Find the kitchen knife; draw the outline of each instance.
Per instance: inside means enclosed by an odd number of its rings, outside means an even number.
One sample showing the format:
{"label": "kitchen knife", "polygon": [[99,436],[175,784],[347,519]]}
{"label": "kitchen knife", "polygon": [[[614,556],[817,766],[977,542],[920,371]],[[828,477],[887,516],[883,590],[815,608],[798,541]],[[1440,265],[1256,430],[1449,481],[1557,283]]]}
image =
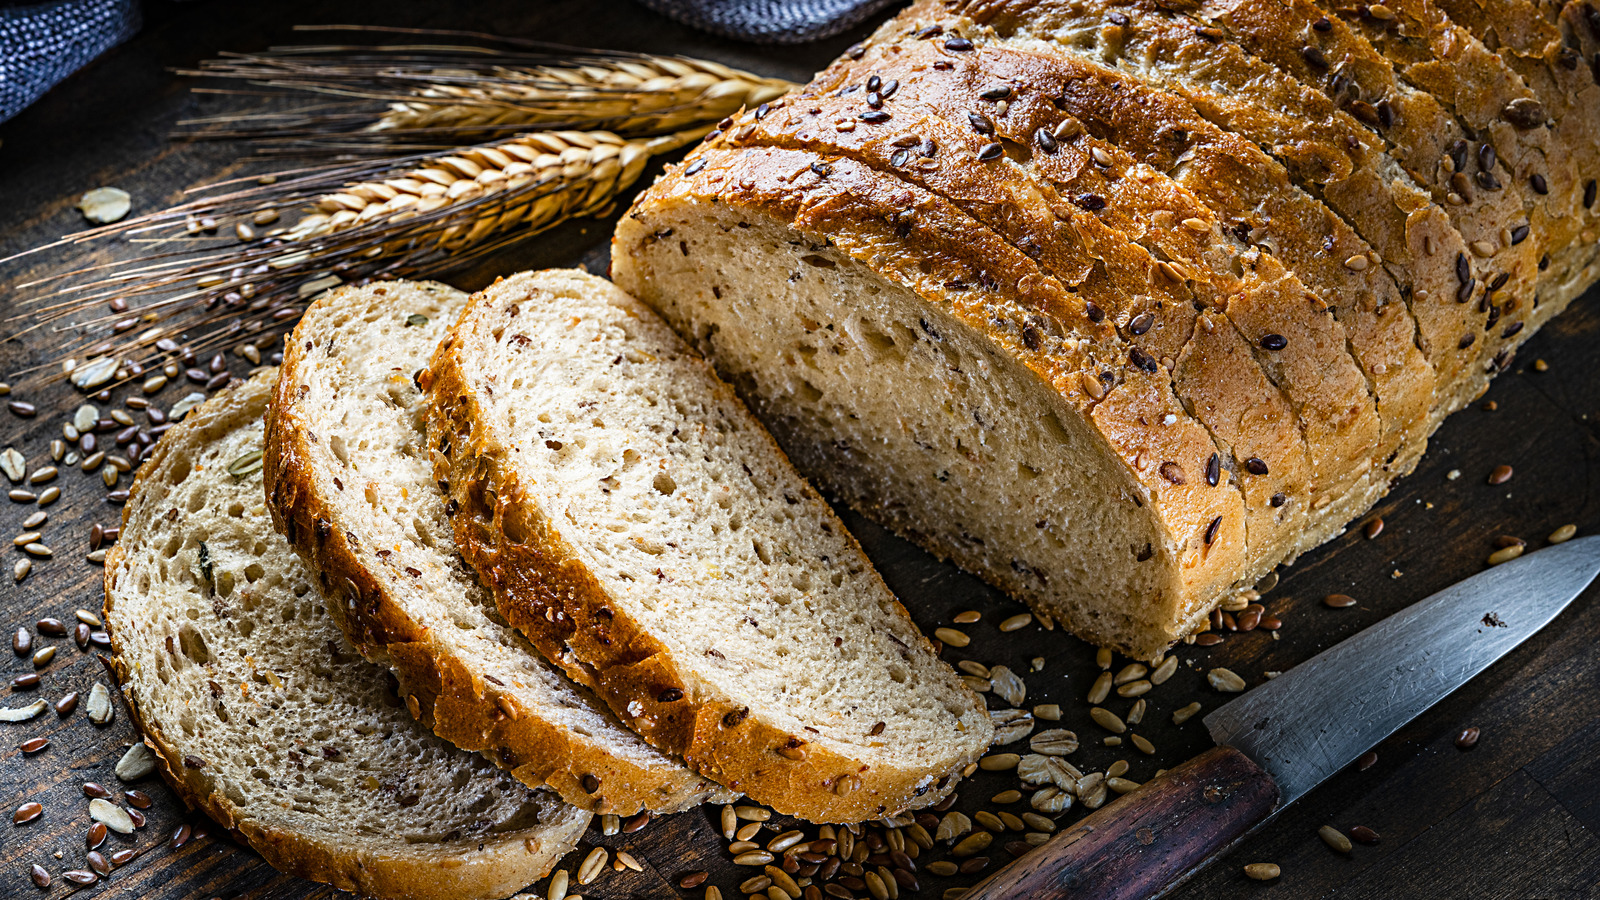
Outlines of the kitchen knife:
{"label": "kitchen knife", "polygon": [[1555,618],[1600,573],[1600,535],[1553,546],[1479,573],[1397,613],[1215,710],[1203,720],[1218,746],[1116,799],[974,887],[962,900],[996,900],[1003,897],[1144,900],[1171,890],[1280,811],[1492,664]]}

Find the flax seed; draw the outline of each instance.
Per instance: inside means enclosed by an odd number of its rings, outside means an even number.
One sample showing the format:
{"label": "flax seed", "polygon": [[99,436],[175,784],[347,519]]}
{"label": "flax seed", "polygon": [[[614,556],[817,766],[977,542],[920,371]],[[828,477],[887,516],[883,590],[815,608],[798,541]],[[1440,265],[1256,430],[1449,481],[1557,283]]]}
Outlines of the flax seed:
{"label": "flax seed", "polygon": [[1474,726],[1469,726],[1458,733],[1454,741],[1456,748],[1463,750],[1469,750],[1476,746],[1479,740],[1481,734],[1480,729]]}
{"label": "flax seed", "polygon": [[1324,605],[1330,608],[1337,609],[1348,608],[1354,606],[1357,602],[1354,598],[1344,594],[1335,593],[1326,596],[1323,601]]}

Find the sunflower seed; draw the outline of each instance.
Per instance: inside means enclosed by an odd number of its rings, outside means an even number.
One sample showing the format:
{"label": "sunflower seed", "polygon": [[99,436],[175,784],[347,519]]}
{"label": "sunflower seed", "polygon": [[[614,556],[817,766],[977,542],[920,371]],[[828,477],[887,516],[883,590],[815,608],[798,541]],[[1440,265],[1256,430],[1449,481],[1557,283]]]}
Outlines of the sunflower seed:
{"label": "sunflower seed", "polygon": [[51,486],[39,493],[37,504],[42,507],[50,505],[59,499],[61,492],[59,486]]}
{"label": "sunflower seed", "polygon": [[1554,544],[1563,543],[1573,538],[1576,534],[1576,526],[1572,524],[1567,524],[1560,527],[1550,534],[1547,539],[1547,543]]}
{"label": "sunflower seed", "polygon": [[1327,824],[1318,829],[1318,835],[1329,847],[1337,852],[1347,854],[1351,852],[1353,847],[1350,839],[1337,829]]}
{"label": "sunflower seed", "polygon": [[1020,801],[1021,797],[1020,791],[1013,789],[1009,789],[994,795],[989,802],[1002,805],[1014,803]]}
{"label": "sunflower seed", "polygon": [[207,399],[205,394],[200,392],[192,392],[181,399],[169,410],[168,415],[169,420],[177,421]]}
{"label": "sunflower seed", "polygon": [[13,569],[14,581],[19,583],[26,578],[32,569],[33,563],[31,559],[20,559],[14,564]]}
{"label": "sunflower seed", "polygon": [[1202,705],[1198,702],[1191,702],[1191,703],[1175,711],[1172,715],[1172,720],[1174,725],[1181,725],[1200,712]]}
{"label": "sunflower seed", "polygon": [[1125,794],[1137,789],[1141,785],[1137,782],[1127,779],[1119,777],[1108,777],[1106,780],[1106,787],[1119,795]]}
{"label": "sunflower seed", "polygon": [[1032,732],[1035,723],[1031,713],[1024,710],[1012,709],[991,710],[989,714],[995,730],[994,743],[998,745],[1010,744],[1028,736]]}
{"label": "sunflower seed", "polygon": [[1175,673],[1179,662],[1175,655],[1168,655],[1162,659],[1150,676],[1150,682],[1154,685],[1164,684]]}
{"label": "sunflower seed", "polygon": [[103,623],[99,617],[90,610],[82,609],[75,610],[75,617],[82,623],[95,628],[101,627]]}
{"label": "sunflower seed", "polygon": [[1278,878],[1281,874],[1281,869],[1277,864],[1269,863],[1254,863],[1243,866],[1244,873],[1249,879],[1260,881],[1268,881]]}
{"label": "sunflower seed", "polygon": [[121,834],[131,834],[134,830],[134,823],[127,811],[105,799],[96,798],[91,800],[89,806],[89,812],[92,819],[103,824],[111,830]]}
{"label": "sunflower seed", "polygon": [[1155,755],[1155,749],[1152,743],[1142,736],[1135,733],[1129,736],[1130,741],[1134,744],[1136,748],[1147,755]]}
{"label": "sunflower seed", "polygon": [[964,674],[959,677],[969,688],[978,693],[988,693],[991,689],[991,684],[988,679],[974,675]]}
{"label": "sunflower seed", "polygon": [[771,811],[764,807],[749,805],[733,807],[738,818],[746,821],[765,822],[771,819]]}
{"label": "sunflower seed", "polygon": [[958,648],[967,647],[972,640],[966,633],[953,628],[941,627],[934,630],[934,636],[945,645]]}
{"label": "sunflower seed", "polygon": [[739,854],[732,859],[734,865],[747,866],[764,866],[772,862],[775,858],[772,853],[762,850],[751,850]]}
{"label": "sunflower seed", "polygon": [[953,621],[958,624],[971,624],[981,621],[981,614],[975,610],[967,610],[956,614],[953,618]]}
{"label": "sunflower seed", "polygon": [[1129,712],[1123,719],[1130,726],[1139,724],[1142,720],[1144,714],[1147,708],[1145,700],[1141,698],[1134,703]]}
{"label": "sunflower seed", "polygon": [[1119,686],[1145,677],[1148,672],[1148,667],[1140,663],[1134,662],[1124,667],[1116,673],[1113,679],[1113,684]]}
{"label": "sunflower seed", "polygon": [[993,835],[986,831],[975,831],[963,838],[951,848],[950,855],[959,858],[971,857],[985,850],[992,844]]}
{"label": "sunflower seed", "polygon": [[73,371],[70,380],[78,389],[91,392],[102,387],[111,381],[115,375],[121,361],[114,357],[102,357],[79,366]]}
{"label": "sunflower seed", "polygon": [[113,187],[99,187],[84,193],[78,203],[78,208],[87,220],[96,224],[106,224],[118,221],[127,215],[131,208],[131,195],[126,191]]}
{"label": "sunflower seed", "polygon": [[1140,679],[1119,686],[1116,691],[1119,697],[1129,698],[1130,697],[1137,697],[1149,692],[1153,686],[1149,680],[1144,679]]}
{"label": "sunflower seed", "polygon": [[957,663],[957,667],[967,674],[982,679],[987,679],[989,676],[989,668],[978,662],[973,660],[962,660]]}
{"label": "sunflower seed", "polygon": [[1004,771],[1014,769],[1021,758],[1017,753],[1000,753],[986,756],[980,759],[978,764],[980,769],[987,771]]}
{"label": "sunflower seed", "polygon": [[1006,825],[996,814],[987,810],[979,810],[973,814],[974,822],[986,830],[998,833],[1006,830]]}
{"label": "sunflower seed", "polygon": [[1097,677],[1089,692],[1087,699],[1090,704],[1096,705],[1105,701],[1108,697],[1113,686],[1114,675],[1107,670]]}
{"label": "sunflower seed", "polygon": [[1079,746],[1078,738],[1073,732],[1063,729],[1051,729],[1034,734],[1030,739],[1030,747],[1035,753],[1047,756],[1064,756],[1069,755],[1077,750]]}
{"label": "sunflower seed", "polygon": [[1525,549],[1525,545],[1515,544],[1497,550],[1488,557],[1486,561],[1488,565],[1495,566],[1508,562],[1521,556]]}
{"label": "sunflower seed", "polygon": [[925,866],[928,872],[939,877],[949,877],[956,874],[959,870],[957,865],[947,860],[937,860]]}
{"label": "sunflower seed", "polygon": [[26,458],[12,447],[6,447],[4,451],[0,451],[0,469],[11,482],[20,483],[26,474]]}
{"label": "sunflower seed", "polygon": [[90,691],[87,702],[87,715],[91,722],[97,725],[103,725],[112,721],[114,714],[114,708],[109,690],[103,683],[96,681]]}
{"label": "sunflower seed", "polygon": [[1234,693],[1243,691],[1247,685],[1243,679],[1229,669],[1218,667],[1210,670],[1207,674],[1208,683],[1215,689],[1222,692]]}
{"label": "sunflower seed", "polygon": [[1032,615],[1028,613],[1022,613],[1006,618],[1000,623],[999,628],[1002,632],[1010,632],[1022,629],[1032,623]]}
{"label": "sunflower seed", "polygon": [[992,692],[1013,706],[1020,707],[1026,698],[1026,686],[1022,679],[1014,673],[1007,667],[1002,665],[991,668],[989,676]]}
{"label": "sunflower seed", "polygon": [[1127,730],[1124,722],[1108,709],[1096,706],[1090,710],[1091,719],[1103,728],[1116,734],[1122,734]]}

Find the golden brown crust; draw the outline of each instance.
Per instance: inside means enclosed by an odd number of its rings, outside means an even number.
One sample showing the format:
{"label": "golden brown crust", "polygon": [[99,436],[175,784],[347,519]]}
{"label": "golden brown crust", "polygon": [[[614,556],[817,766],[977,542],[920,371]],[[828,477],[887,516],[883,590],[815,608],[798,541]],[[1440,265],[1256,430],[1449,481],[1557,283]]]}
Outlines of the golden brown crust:
{"label": "golden brown crust", "polygon": [[[368,567],[336,499],[328,497],[309,460],[317,435],[299,401],[300,368],[307,352],[305,328],[316,329],[316,313],[311,310],[286,345],[281,373],[266,415],[264,474],[268,504],[276,525],[317,576],[336,624],[366,658],[388,665],[399,679],[409,710],[438,735],[464,749],[479,752],[531,787],[549,787],[574,806],[594,812],[631,815],[645,809],[660,813],[678,812],[710,799],[727,800],[734,796],[683,767],[646,767],[612,755],[594,736],[577,735],[517,701],[514,695],[491,684],[455,655],[457,651],[412,617]],[[599,779],[597,791],[585,790],[586,779]],[[338,293],[327,295],[318,303],[337,303]]]}
{"label": "golden brown crust", "polygon": [[[185,754],[170,740],[157,722],[146,716],[131,685],[135,677],[123,655],[125,650],[116,622],[117,580],[129,542],[119,542],[106,554],[104,616],[111,643],[110,666],[135,725],[156,757],[159,775],[189,808],[200,810],[282,872],[364,895],[399,900],[457,900],[504,897],[548,874],[586,827],[587,817],[576,818],[563,829],[549,829],[543,841],[531,835],[518,845],[464,844],[429,860],[402,844],[391,854],[349,843],[335,843],[273,827],[248,815],[217,789],[204,769],[184,765]],[[182,427],[201,422],[208,427],[233,427],[263,414],[278,370],[265,368],[243,384],[219,394],[191,412]],[[168,455],[189,449],[164,437],[139,468],[123,511],[124,530],[140,508],[137,500],[148,480],[160,477]]]}
{"label": "golden brown crust", "polygon": [[[460,508],[454,522],[458,546],[491,589],[504,616],[572,677],[591,687],[651,745],[682,757],[692,768],[779,811],[813,821],[856,822],[935,802],[953,788],[963,768],[975,761],[987,739],[945,771],[931,772],[924,767],[868,764],[770,723],[762,713],[734,703],[619,605],[523,486],[489,429],[476,426],[488,418],[472,379],[476,368],[465,358],[459,323],[437,349],[425,380],[430,397],[430,437],[445,448],[436,457],[436,473]],[[464,324],[479,303],[492,308],[498,283],[476,296],[462,318]],[[732,391],[700,360],[709,381],[736,404]],[[806,486],[813,509],[828,510],[822,497]],[[784,454],[766,433],[757,429],[776,458]],[[983,702],[973,694],[970,702],[981,711]],[[835,533],[849,535],[842,524],[834,523]],[[934,654],[924,637],[921,652]]]}

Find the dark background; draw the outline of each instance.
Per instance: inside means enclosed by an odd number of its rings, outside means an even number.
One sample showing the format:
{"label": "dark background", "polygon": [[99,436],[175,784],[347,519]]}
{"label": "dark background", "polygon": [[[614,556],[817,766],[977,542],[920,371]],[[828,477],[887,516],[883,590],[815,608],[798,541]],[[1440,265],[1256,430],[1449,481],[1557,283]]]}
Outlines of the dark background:
{"label": "dark background", "polygon": [[[1205,687],[1203,671],[1221,664],[1255,685],[1394,611],[1482,568],[1498,534],[1518,535],[1536,548],[1553,529],[1570,521],[1586,534],[1600,529],[1595,414],[1600,411],[1600,297],[1593,291],[1528,344],[1480,403],[1448,420],[1420,467],[1377,507],[1386,527],[1374,541],[1355,529],[1293,565],[1263,601],[1285,623],[1278,640],[1264,631],[1233,635],[1214,649],[1179,646],[1180,673],[1146,697],[1151,709],[1139,730],[1157,744],[1156,757],[1101,746],[1083,699],[1097,671],[1092,648],[1064,634],[1033,628],[1002,636],[994,625],[1019,609],[979,583],[845,512],[847,521],[925,629],[943,625],[960,609],[982,610],[971,647],[944,654],[1027,671],[1030,658],[1045,657],[1045,671],[1028,675],[1028,705],[1059,701],[1085,746],[1069,760],[1087,772],[1127,758],[1138,782],[1207,746],[1199,718],[1175,728],[1169,714],[1194,699],[1213,709],[1226,698]],[[1600,896],[1600,611],[1593,588],[1553,625],[1380,746],[1375,767],[1339,774],[1176,894],[1184,900],[1245,897],[1456,898],[1576,898]],[[792,49],[741,45],[694,33],[621,0],[438,2],[408,0],[149,3],[144,33],[72,77],[0,130],[0,257],[83,227],[74,205],[82,191],[109,184],[133,193],[135,215],[176,201],[183,188],[239,169],[240,147],[216,144],[173,144],[166,137],[181,118],[220,111],[238,100],[192,96],[189,82],[168,72],[225,50],[251,50],[295,40],[293,24],[358,23],[487,31],[604,48],[683,53],[802,81],[865,31]],[[55,873],[83,866],[87,779],[116,785],[111,766],[134,737],[124,709],[104,730],[89,725],[81,708],[64,721],[49,712],[27,724],[0,726],[0,809],[40,800],[45,816],[24,827],[0,820],[0,897],[65,896],[68,885],[38,891],[26,875],[35,862]],[[139,786],[157,798],[147,828],[106,848],[145,848],[139,859],[87,891],[157,898],[323,896],[330,889],[279,876],[248,851],[216,836],[170,851],[164,840],[185,817],[175,798],[149,778]],[[12,549],[0,578],[0,624],[6,629],[100,605],[99,568],[84,562],[89,524],[118,519],[96,476],[69,469],[57,482],[64,493],[43,530],[56,555],[19,586],[11,583]],[[633,852],[647,872],[606,875],[580,891],[593,898],[701,896],[674,888],[683,872],[709,868],[729,899],[743,876],[728,860],[710,809],[664,819],[635,834],[602,839],[595,829],[567,866],[574,867],[594,841]],[[571,223],[449,278],[466,289],[522,268],[581,264],[604,273],[610,220]],[[53,357],[49,332],[14,337],[25,324],[9,285],[83,263],[85,257],[52,251],[0,269],[0,378]],[[34,420],[0,412],[0,446],[16,445],[36,468],[81,397],[60,385],[13,396],[39,404]],[[106,678],[95,659],[64,639],[46,639],[61,648],[37,694],[51,700]],[[1314,835],[1323,824],[1372,827],[1383,842],[1337,856]],[[993,808],[987,798],[1017,784],[1014,775],[982,773],[962,787],[959,809]],[[0,706],[24,706],[33,696],[3,686],[32,666],[7,653]],[[1276,884],[1247,882],[1242,864],[1275,861],[1285,873]],[[0,526],[17,533],[33,506],[0,501]],[[933,898],[963,882],[924,875],[920,896]],[[1320,597],[1337,590],[1361,601],[1351,610],[1324,609]],[[1483,734],[1471,752],[1455,749],[1453,737],[1468,724]],[[24,758],[17,745],[38,734],[51,737],[49,750]],[[1492,488],[1485,477],[1499,463],[1515,466],[1511,482]],[[174,384],[155,399],[167,408],[189,389]],[[1123,714],[1133,701],[1114,698],[1106,705]]]}

